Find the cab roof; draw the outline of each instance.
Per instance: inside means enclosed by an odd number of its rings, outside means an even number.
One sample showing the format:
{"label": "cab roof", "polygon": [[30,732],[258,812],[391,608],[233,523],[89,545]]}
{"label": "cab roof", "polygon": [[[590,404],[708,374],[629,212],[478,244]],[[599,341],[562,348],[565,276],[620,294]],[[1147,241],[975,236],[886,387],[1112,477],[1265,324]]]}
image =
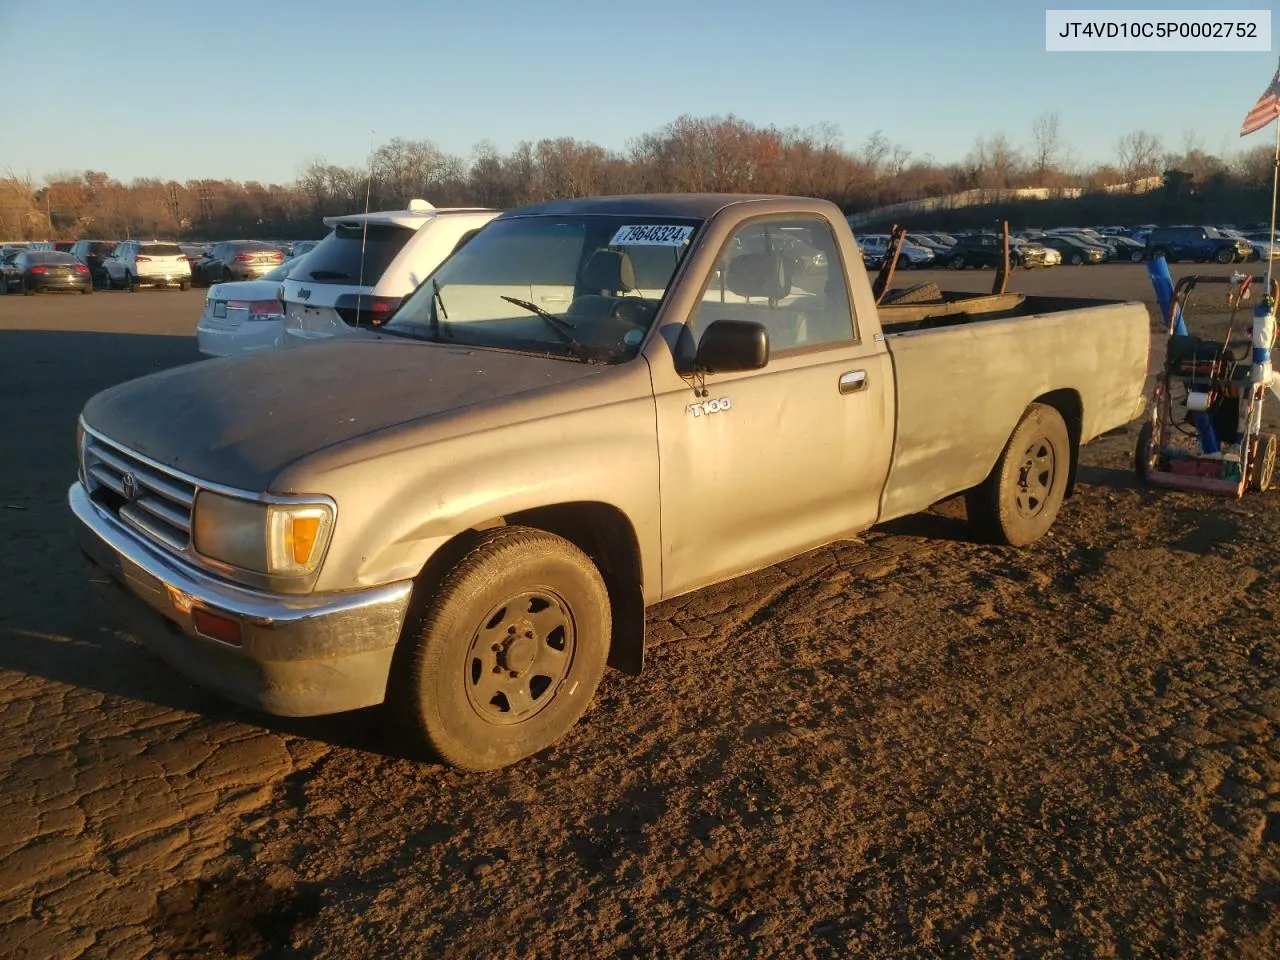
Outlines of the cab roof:
{"label": "cab roof", "polygon": [[540,215],[607,215],[668,216],[707,219],[729,205],[772,200],[794,200],[801,199],[782,195],[709,193],[687,194],[658,194],[625,195],[555,200],[523,207],[505,212],[503,218]]}

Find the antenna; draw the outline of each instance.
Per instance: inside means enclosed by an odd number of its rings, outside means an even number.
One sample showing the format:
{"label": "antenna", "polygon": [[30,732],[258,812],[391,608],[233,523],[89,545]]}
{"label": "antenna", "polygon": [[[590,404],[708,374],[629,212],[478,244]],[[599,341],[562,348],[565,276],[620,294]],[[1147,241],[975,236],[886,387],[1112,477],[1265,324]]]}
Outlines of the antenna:
{"label": "antenna", "polygon": [[367,241],[368,219],[374,163],[374,154],[373,141],[375,132],[372,128],[370,132],[369,164],[362,231],[356,312],[356,324],[359,325],[362,306],[363,290],[363,275]]}

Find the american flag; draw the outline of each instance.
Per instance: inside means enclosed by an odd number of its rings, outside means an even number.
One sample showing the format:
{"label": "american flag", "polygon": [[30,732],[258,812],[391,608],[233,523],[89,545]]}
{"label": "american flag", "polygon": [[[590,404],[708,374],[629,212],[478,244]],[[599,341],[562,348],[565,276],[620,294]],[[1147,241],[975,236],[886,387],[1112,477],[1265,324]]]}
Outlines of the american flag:
{"label": "american flag", "polygon": [[1268,87],[1247,115],[1242,125],[1240,136],[1245,136],[1255,132],[1265,127],[1280,116],[1280,68],[1279,66]]}

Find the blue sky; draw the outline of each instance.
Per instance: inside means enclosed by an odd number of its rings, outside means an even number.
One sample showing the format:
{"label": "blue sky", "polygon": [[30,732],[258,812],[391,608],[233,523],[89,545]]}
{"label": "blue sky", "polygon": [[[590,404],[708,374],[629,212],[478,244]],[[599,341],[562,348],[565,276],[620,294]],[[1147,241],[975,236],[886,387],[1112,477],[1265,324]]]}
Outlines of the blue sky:
{"label": "blue sky", "polygon": [[[5,84],[0,170],[41,177],[56,171],[98,169],[125,180],[138,176],[288,181],[311,159],[357,165],[367,156],[370,140],[429,139],[450,152],[466,154],[485,137],[504,149],[523,139],[572,135],[614,148],[681,115],[733,114],[762,125],[836,124],[850,147],[877,129],[915,153],[944,161],[961,159],[978,136],[1003,131],[1016,145],[1029,142],[1032,119],[1041,111],[1057,110],[1076,158],[1086,162],[1113,160],[1115,139],[1134,128],[1154,130],[1174,147],[1193,129],[1207,150],[1222,153],[1269,142],[1271,130],[1240,140],[1238,126],[1274,72],[1280,43],[1269,53],[1046,53],[1044,8],[1071,5],[943,0],[762,2],[758,0],[646,0],[636,5],[594,0],[482,0],[476,3],[400,0],[264,0],[207,6],[167,0],[29,2],[0,0],[0,58]],[[1209,3],[1095,3],[1081,8],[1204,9]],[[1267,4],[1236,0],[1230,7],[1265,8]]]}

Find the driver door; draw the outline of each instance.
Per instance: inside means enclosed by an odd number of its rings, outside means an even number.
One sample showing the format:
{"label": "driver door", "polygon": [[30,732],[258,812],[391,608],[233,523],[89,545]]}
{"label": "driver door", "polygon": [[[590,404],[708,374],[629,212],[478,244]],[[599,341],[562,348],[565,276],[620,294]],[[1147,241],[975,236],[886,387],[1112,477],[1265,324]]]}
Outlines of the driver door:
{"label": "driver door", "polygon": [[[763,369],[705,376],[706,397],[694,391],[701,382],[655,376],[660,471],[664,596],[671,596],[770,564],[874,524],[892,450],[894,414],[890,360],[884,342],[864,342],[856,330],[843,263],[828,223],[818,217],[748,220],[724,246],[719,264],[687,326],[695,343],[711,323],[724,318],[761,322],[770,334],[770,360]],[[801,273],[789,265],[774,239],[781,227],[805,230],[826,261]]]}

